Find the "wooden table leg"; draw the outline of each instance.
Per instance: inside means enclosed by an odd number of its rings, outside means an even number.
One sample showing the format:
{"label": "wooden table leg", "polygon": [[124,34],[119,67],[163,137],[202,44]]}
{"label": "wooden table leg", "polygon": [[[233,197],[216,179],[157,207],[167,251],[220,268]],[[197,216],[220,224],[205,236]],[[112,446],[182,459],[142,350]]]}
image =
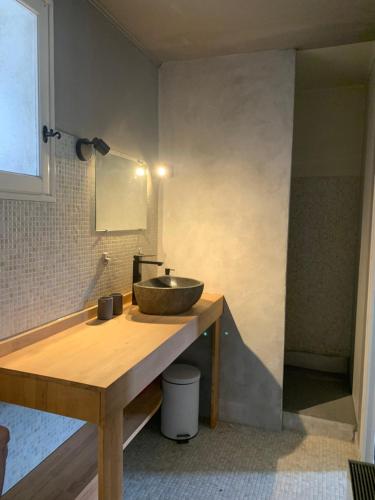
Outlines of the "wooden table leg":
{"label": "wooden table leg", "polygon": [[218,418],[219,392],[220,363],[220,339],[221,323],[220,318],[215,322],[212,328],[211,361],[211,392],[210,415],[210,426],[212,429],[216,427]]}
{"label": "wooden table leg", "polygon": [[123,496],[123,410],[116,410],[114,413],[106,417],[104,421],[98,426],[98,496],[99,500],[122,500]]}

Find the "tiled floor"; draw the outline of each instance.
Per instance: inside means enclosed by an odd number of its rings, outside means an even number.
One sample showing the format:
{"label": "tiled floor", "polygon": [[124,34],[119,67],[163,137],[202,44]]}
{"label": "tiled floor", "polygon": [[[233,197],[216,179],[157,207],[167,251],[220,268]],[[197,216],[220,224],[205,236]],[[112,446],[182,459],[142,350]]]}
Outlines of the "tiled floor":
{"label": "tiled floor", "polygon": [[303,436],[292,432],[270,433],[243,426],[220,423],[215,432],[202,426],[198,436],[187,445],[179,445],[162,437],[155,426],[144,430],[128,448],[125,454],[125,487],[127,500],[191,500],[221,500],[225,499],[242,500],[246,499],[263,500],[346,500],[346,470],[348,458],[356,458],[356,450],[352,443],[328,438],[313,436]]}

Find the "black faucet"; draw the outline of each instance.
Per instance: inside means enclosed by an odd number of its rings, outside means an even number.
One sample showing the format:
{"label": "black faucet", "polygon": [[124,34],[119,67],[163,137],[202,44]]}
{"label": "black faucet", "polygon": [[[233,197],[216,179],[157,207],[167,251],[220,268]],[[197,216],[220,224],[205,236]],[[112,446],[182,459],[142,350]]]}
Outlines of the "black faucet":
{"label": "black faucet", "polygon": [[142,260],[143,257],[152,257],[152,255],[145,255],[139,254],[133,256],[133,266],[132,289],[132,305],[136,305],[137,303],[134,291],[134,284],[141,281],[142,279],[141,269],[141,265],[146,264],[150,264],[159,266],[163,265],[163,262],[161,261]]}

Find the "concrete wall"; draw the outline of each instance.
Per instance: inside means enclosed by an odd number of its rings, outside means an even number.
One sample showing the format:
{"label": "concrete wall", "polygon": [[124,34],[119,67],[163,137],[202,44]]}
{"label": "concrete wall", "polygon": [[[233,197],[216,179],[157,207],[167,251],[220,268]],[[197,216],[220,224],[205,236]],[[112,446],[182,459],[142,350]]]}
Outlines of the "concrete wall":
{"label": "concrete wall", "polygon": [[[140,246],[148,253],[155,253],[157,244],[157,202],[156,191],[150,196],[148,207],[148,230],[143,232],[126,232],[104,235],[94,230],[95,200],[95,184],[94,165],[80,162],[75,155],[75,136],[102,136],[116,149],[151,161],[156,159],[158,147],[157,101],[158,97],[158,70],[113,26],[87,2],[82,0],[55,0],[56,70],[56,126],[68,132],[56,144],[56,203],[0,200],[0,338],[4,338],[70,313],[96,301],[97,297],[116,290],[123,291],[130,289],[132,256]],[[34,467],[80,426],[82,422],[0,403],[0,423],[10,427],[11,437],[5,484],[6,490]],[[103,266],[101,256],[103,251],[109,251],[112,260],[107,267]]]}
{"label": "concrete wall", "polygon": [[[160,155],[173,163],[174,175],[163,186],[160,222],[160,251],[169,266],[176,268],[176,275],[196,277],[204,280],[206,291],[224,292],[227,303],[223,324],[222,345],[220,415],[222,419],[280,430],[284,342],[285,286],[294,89],[294,51],[271,51],[252,54],[164,64],[160,72]],[[208,364],[210,343],[202,340],[198,354],[191,351],[190,358],[198,364]]]}
{"label": "concrete wall", "polygon": [[286,350],[290,358],[290,351],[350,359],[353,347],[355,318],[362,188],[362,161],[366,98],[366,86],[322,88],[296,92],[293,151],[287,283]]}
{"label": "concrete wall", "polygon": [[138,158],[142,157],[147,160],[154,160],[157,136],[158,82],[158,70],[118,29],[86,0],[55,0],[55,59],[56,126],[61,129],[74,135],[92,138],[96,136],[104,138],[114,150],[122,151]]}
{"label": "concrete wall", "polygon": [[[367,315],[372,303],[373,297],[368,296],[370,284],[370,253],[371,245],[374,203],[375,147],[375,63],[374,61],[368,87],[366,141],[364,164],[364,182],[362,212],[361,244],[358,283],[357,308],[355,335],[354,364],[353,381],[353,398],[358,424],[361,425],[361,419],[362,393],[364,385],[370,384],[370,391],[373,391],[373,381],[368,379],[368,373],[364,361],[366,341],[369,351],[366,356],[371,356],[371,340],[366,338],[366,325],[371,337],[370,323],[367,319]],[[366,447],[367,456],[362,458],[369,460],[373,458],[373,447],[371,443],[362,443],[362,450]],[[360,427],[359,431],[360,437],[362,433]]]}

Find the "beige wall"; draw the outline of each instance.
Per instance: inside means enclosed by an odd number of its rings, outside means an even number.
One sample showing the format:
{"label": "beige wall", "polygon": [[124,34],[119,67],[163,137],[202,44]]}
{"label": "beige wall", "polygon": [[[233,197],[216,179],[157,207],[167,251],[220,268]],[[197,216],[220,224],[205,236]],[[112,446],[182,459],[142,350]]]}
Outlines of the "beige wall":
{"label": "beige wall", "polygon": [[168,265],[175,268],[178,275],[195,277],[204,280],[206,291],[224,292],[228,304],[222,328],[230,335],[223,335],[221,408],[221,418],[276,429],[281,426],[281,409],[284,339],[285,284],[290,174],[291,160],[294,87],[294,51],[271,51],[251,54],[163,64],[160,73],[160,156],[172,162],[175,175],[164,184],[160,221],[160,252]]}
{"label": "beige wall", "polygon": [[[353,399],[358,423],[361,423],[361,413],[362,395],[364,371],[364,353],[366,338],[366,320],[368,309],[369,271],[369,263],[373,218],[373,203],[375,164],[375,64],[374,62],[368,88],[367,113],[366,146],[364,164],[364,182],[362,212],[362,220],[361,243],[358,288],[356,326],[354,358],[353,387]],[[371,342],[367,344],[370,346]]]}
{"label": "beige wall", "polygon": [[322,88],[296,91],[295,104],[292,177],[360,176],[362,168],[363,142],[366,110],[366,85],[361,85],[346,87]]}

